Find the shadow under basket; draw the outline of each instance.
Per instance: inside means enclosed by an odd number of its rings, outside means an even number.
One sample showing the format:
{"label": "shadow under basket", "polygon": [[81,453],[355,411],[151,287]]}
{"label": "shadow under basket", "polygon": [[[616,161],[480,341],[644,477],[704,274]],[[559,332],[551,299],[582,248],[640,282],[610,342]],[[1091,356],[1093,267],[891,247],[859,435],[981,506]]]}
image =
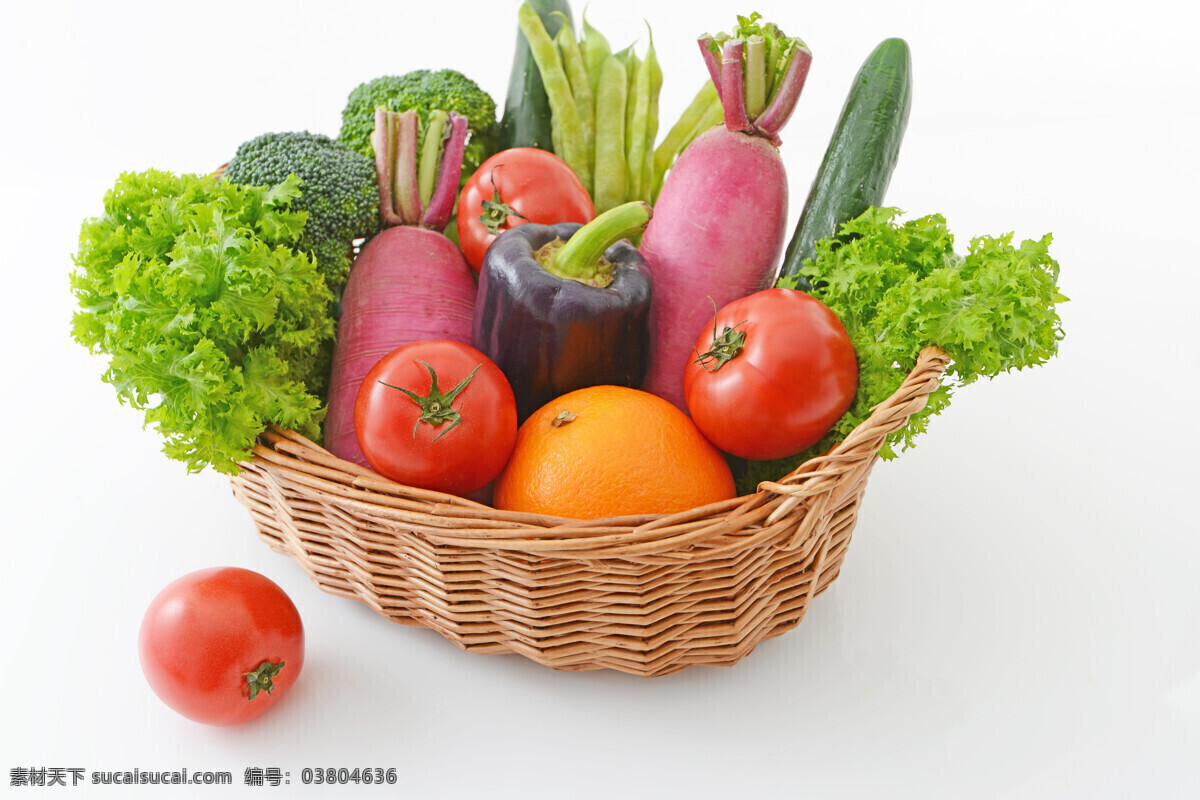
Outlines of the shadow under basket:
{"label": "shadow under basket", "polygon": [[665,675],[695,664],[730,665],[748,655],[760,641],[780,635],[799,624],[812,600],[837,577],[846,553],[868,477],[886,437],[904,426],[937,386],[950,358],[931,346],[923,350],[903,385],[832,451],[809,460],[777,482],[763,482],[755,494],[675,514],[580,521],[502,511],[453,496],[408,487],[336,457],[295,432],[273,429],[261,436],[250,462],[231,480],[236,497],[249,509],[261,538],[275,550],[291,556],[325,592],[359,600],[393,621],[433,629],[465,650],[481,653],[517,653],[556,670],[612,669],[642,676]]}

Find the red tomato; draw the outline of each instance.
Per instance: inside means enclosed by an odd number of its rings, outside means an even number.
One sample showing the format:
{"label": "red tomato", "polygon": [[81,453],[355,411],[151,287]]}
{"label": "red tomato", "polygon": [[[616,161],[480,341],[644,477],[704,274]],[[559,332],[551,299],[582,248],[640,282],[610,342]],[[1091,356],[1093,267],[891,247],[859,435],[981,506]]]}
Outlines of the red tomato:
{"label": "red tomato", "polygon": [[270,709],[298,679],[304,660],[304,632],[299,613],[287,594],[273,581],[254,571],[233,567],[218,567],[190,573],[169,584],[153,599],[142,621],[139,637],[139,658],[146,678],[156,695],[176,712],[199,723],[222,726],[244,723]]}
{"label": "red tomato", "polygon": [[537,148],[519,147],[502,151],[485,160],[462,188],[457,207],[457,228],[459,244],[469,264],[476,273],[480,271],[485,251],[498,233],[524,223],[553,224],[564,222],[587,223],[596,216],[593,202],[583,184],[571,167],[557,155]]}
{"label": "red tomato", "polygon": [[723,451],[746,459],[763,460],[791,456],[818,442],[851,405],[858,386],[857,354],[841,322],[829,308],[812,296],[796,290],[777,288],[761,291],[727,304],[710,320],[694,346],[697,356],[684,369],[684,395],[691,417],[708,439]]}
{"label": "red tomato", "polygon": [[365,375],[355,403],[355,430],[361,450],[373,469],[387,478],[411,486],[460,495],[467,495],[490,484],[507,463],[516,442],[517,420],[515,399],[510,384],[498,366],[478,349],[451,340],[427,340],[404,345],[385,356]]}

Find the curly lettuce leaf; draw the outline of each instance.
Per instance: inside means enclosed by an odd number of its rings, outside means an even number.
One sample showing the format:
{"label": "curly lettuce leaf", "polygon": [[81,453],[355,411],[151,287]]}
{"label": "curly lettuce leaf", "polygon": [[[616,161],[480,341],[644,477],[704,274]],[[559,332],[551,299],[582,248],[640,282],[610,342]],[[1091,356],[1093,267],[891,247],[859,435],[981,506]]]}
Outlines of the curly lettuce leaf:
{"label": "curly lettuce leaf", "polygon": [[145,412],[145,422],[165,437],[164,452],[194,472],[210,466],[223,473],[236,473],[238,462],[248,458],[256,436],[272,422],[318,437],[333,328],[330,291],[311,259],[293,247],[304,229],[305,215],[288,207],[300,191],[297,178],[269,188],[237,186],[214,178],[150,170],[123,174],[105,197],[103,215],[83,222],[71,285],[80,308],[73,317],[73,337],[92,352],[110,356],[104,380],[113,385],[120,401]]}
{"label": "curly lettuce leaf", "polygon": [[[872,408],[895,392],[913,367],[923,346],[940,346],[953,359],[938,389],[931,394],[927,405],[884,444],[880,456],[888,460],[909,447],[927,429],[929,420],[947,407],[956,388],[1006,372],[1040,365],[1055,355],[1064,333],[1056,305],[1068,299],[1058,290],[1059,264],[1050,254],[1051,235],[1013,245],[1013,234],[974,237],[964,256],[954,250],[954,239],[942,215],[930,215],[901,223],[899,208],[872,208],[840,227],[838,235],[818,241],[815,258],[806,261],[800,273],[811,282],[811,293],[825,303],[841,319],[855,347],[859,362],[859,388],[852,406],[820,443],[793,457],[767,462],[736,462],[740,490],[753,491],[760,480],[777,480],[811,457],[827,451],[869,416]],[[796,289],[796,279],[782,279],[779,285]]]}

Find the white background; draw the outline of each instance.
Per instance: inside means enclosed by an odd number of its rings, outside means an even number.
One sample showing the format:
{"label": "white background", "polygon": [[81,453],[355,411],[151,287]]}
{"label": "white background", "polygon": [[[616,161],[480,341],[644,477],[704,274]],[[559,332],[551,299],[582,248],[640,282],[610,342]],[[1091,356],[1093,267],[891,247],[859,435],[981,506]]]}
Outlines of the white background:
{"label": "white background", "polygon": [[[503,102],[515,31],[516,2],[67,3],[44,0],[0,13],[0,185],[3,267],[3,560],[0,674],[0,794],[32,798],[52,790],[9,787],[14,767],[232,771],[235,787],[56,789],[61,796],[319,796],[298,783],[303,767],[396,767],[397,788],[348,786],[338,796],[468,797],[1187,798],[1200,796],[1200,540],[1195,501],[1200,342],[1196,132],[1200,125],[1193,23],[1165,3],[1127,3],[1119,16],[1086,3],[759,2],[753,6],[811,44],[815,65],[782,147],[792,183],[791,219],[796,218],[854,72],[878,40],[901,35],[912,44],[916,87],[911,122],[887,201],[915,214],[944,212],[962,247],[976,233],[1056,234],[1067,337],[1055,362],[964,389],[914,450],[876,469],[842,575],[798,627],[731,668],[696,668],[655,680],[608,673],[559,674],[516,657],[468,655],[431,632],[393,625],[357,603],[321,593],[291,561],[262,545],[223,477],[186,474],[99,377],[104,363],[70,340],[68,276],[80,226],[122,170],[206,171],[225,161],[241,141],[268,130],[307,129],[336,134],[345,97],[361,80],[421,67],[462,69]],[[175,715],[151,694],[136,660],[137,627],[151,597],[177,575],[221,563],[256,569],[280,583],[298,604],[308,631],[308,659],[299,683],[270,714],[237,729],[204,728]],[[588,19],[620,47],[643,35],[642,16],[652,23],[664,72],[663,127],[674,121],[705,75],[693,38],[753,9],[703,0],[680,4],[593,0]],[[243,770],[257,766],[289,771],[288,789],[241,787]]]}

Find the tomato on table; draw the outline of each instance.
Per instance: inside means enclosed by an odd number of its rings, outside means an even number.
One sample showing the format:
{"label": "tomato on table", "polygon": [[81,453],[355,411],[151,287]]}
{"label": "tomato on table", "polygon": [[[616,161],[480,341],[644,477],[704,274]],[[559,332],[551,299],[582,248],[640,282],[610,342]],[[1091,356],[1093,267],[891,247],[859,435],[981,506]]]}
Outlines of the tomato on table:
{"label": "tomato on table", "polygon": [[479,350],[454,340],[426,340],[404,345],[380,359],[365,376],[355,403],[355,430],[361,450],[372,468],[384,477],[411,486],[464,496],[488,486],[504,467],[515,445],[517,428],[516,402],[510,383],[497,365]]}
{"label": "tomato on table", "polygon": [[587,223],[596,216],[592,199],[573,169],[554,153],[531,147],[518,147],[501,151],[488,158],[465,183],[460,195],[457,208],[457,229],[459,245],[473,271],[479,272],[488,246],[500,232],[525,223],[552,224],[563,222]]}
{"label": "tomato on table", "polygon": [[793,455],[817,443],[849,408],[857,391],[858,371],[856,352],[844,327],[835,314],[815,297],[793,289],[772,288],[735,300],[717,311],[697,340],[693,357],[684,370],[684,394],[690,415],[707,438],[722,451],[750,460],[766,460]]}
{"label": "tomato on table", "polygon": [[304,632],[300,615],[288,595],[273,581],[254,571],[235,567],[217,567],[189,573],[168,585],[153,599],[144,616],[139,633],[139,659],[146,678],[155,694],[175,711],[192,720],[210,725],[225,726],[247,722],[273,707],[295,682],[304,663]]}

